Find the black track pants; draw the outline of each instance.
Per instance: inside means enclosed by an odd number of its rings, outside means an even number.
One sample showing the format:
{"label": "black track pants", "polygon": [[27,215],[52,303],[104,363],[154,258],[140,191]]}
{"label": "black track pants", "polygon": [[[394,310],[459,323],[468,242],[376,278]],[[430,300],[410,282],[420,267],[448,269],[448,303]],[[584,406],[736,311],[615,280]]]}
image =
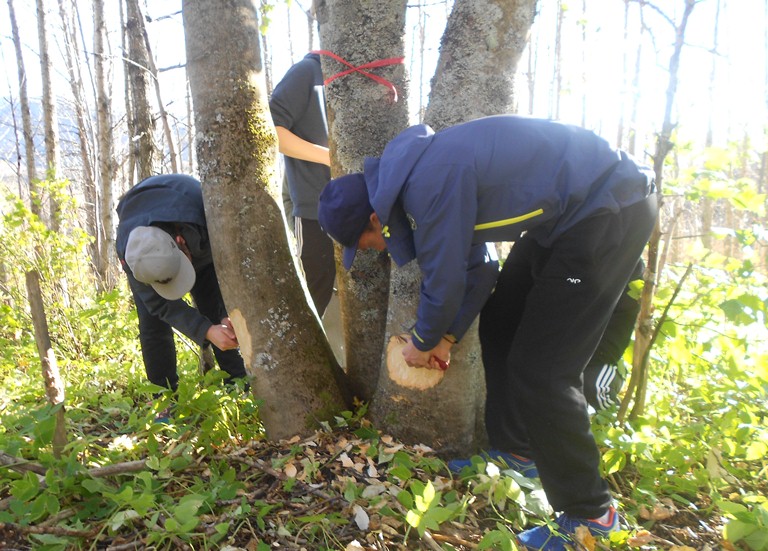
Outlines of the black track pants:
{"label": "black track pants", "polygon": [[657,208],[655,195],[644,201],[626,208],[616,214],[601,214],[582,221],[570,229],[549,247],[542,247],[526,234],[515,244],[506,261],[494,291],[481,313],[479,331],[487,384],[486,424],[491,446],[535,459],[543,487],[554,510],[587,519],[602,515],[612,500],[607,485],[599,475],[599,453],[590,430],[590,421],[582,388],[582,372],[595,351],[613,310],[643,251],[655,221]]}

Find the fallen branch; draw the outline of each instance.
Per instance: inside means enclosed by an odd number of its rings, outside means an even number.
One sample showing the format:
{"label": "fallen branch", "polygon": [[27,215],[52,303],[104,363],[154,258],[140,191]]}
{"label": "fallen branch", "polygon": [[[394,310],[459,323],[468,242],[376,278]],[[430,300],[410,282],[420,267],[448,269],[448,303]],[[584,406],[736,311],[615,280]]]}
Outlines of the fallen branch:
{"label": "fallen branch", "polygon": [[0,523],[0,530],[13,530],[20,533],[29,534],[43,534],[70,537],[92,538],[98,533],[98,529],[86,530],[81,530],[73,529],[61,526],[22,525],[14,523]]}

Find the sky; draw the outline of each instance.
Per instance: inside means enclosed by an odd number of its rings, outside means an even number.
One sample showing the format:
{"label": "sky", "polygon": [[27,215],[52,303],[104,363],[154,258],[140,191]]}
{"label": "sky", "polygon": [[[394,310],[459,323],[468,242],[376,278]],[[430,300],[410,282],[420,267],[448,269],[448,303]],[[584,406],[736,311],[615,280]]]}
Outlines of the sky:
{"label": "sky", "polygon": [[[765,148],[765,127],[768,120],[766,85],[766,0],[699,0],[686,31],[687,44],[683,51],[675,115],[683,139],[703,140],[709,117],[713,117],[716,138],[749,135],[755,148]],[[586,92],[586,126],[613,140],[619,111],[628,107],[629,95],[622,92],[623,34],[624,0],[589,0],[587,14],[582,14],[582,2],[567,4],[563,56],[565,90],[561,98],[560,120],[581,124],[583,98]],[[422,0],[423,8],[409,7],[407,15],[406,65],[411,81],[410,122],[418,122],[418,90],[422,90],[422,103],[426,103],[430,79],[433,74],[448,8],[436,0]],[[674,37],[672,26],[653,10],[646,10],[645,21],[654,39],[644,41],[642,80],[639,86],[641,122],[648,134],[661,127],[667,84],[670,46]],[[306,26],[303,11],[312,0],[293,0],[287,3],[279,1],[270,14],[271,21],[268,31],[272,44],[273,79],[276,83],[293,62],[301,58],[307,50]],[[184,64],[184,43],[181,0],[151,0],[146,4],[149,36],[160,69]],[[533,116],[553,117],[553,33],[556,1],[542,0],[532,33],[532,45],[537,56],[536,93]],[[31,96],[39,89],[34,0],[14,0],[21,30]],[[0,19],[0,64],[0,96],[17,95],[16,64],[5,3]],[[185,114],[184,69],[163,71],[160,76],[164,99],[172,105],[168,108]],[[713,28],[718,4],[721,10],[716,84],[710,94],[709,83],[712,68]],[[527,52],[520,61],[518,84],[520,112],[527,112],[526,81]],[[426,22],[425,55],[423,60],[411,56],[419,19]],[[110,39],[117,62],[119,58],[116,1],[105,2],[112,22]],[[87,39],[85,50],[91,50],[90,0],[79,0],[78,4],[83,13],[83,32]],[[670,17],[679,21],[684,0],[658,0]],[[50,25],[58,24],[58,3],[48,0]],[[122,77],[117,63],[114,78],[116,98],[122,94]],[[584,23],[590,48],[582,50],[580,21]],[[290,32],[294,43],[277,47]],[[633,62],[637,50],[627,53]],[[66,86],[64,74],[57,77]]]}

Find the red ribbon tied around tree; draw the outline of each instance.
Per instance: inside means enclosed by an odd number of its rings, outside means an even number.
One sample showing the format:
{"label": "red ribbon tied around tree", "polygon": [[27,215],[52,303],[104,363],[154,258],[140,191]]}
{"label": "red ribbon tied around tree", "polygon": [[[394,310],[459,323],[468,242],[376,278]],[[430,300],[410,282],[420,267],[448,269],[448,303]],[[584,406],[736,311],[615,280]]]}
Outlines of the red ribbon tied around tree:
{"label": "red ribbon tied around tree", "polygon": [[379,60],[363,64],[359,66],[355,66],[339,56],[327,50],[315,50],[310,53],[325,55],[349,67],[349,69],[343,71],[335,74],[325,79],[324,84],[327,85],[334,80],[355,72],[367,77],[379,84],[384,86],[389,89],[394,103],[398,101],[398,94],[397,89],[393,83],[384,78],[369,72],[365,69],[372,69],[391,65],[402,64],[404,61],[404,57],[396,57]]}

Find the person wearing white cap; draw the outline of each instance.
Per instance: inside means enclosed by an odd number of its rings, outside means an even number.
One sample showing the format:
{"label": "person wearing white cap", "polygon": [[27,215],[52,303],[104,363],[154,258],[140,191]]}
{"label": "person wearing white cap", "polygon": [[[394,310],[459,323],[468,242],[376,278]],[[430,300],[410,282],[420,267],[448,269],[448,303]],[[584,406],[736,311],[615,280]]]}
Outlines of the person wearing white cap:
{"label": "person wearing white cap", "polygon": [[[119,221],[116,241],[117,255],[127,276],[137,309],[142,355],[148,379],[156,385],[175,390],[178,385],[177,363],[173,327],[201,346],[210,343],[214,345],[213,351],[220,368],[228,374],[228,383],[246,375],[243,359],[239,353],[237,339],[226,312],[213,263],[204,211],[201,185],[196,179],[179,173],[149,177],[129,190],[120,200],[117,207]],[[191,293],[195,308],[182,299],[187,293]]]}

